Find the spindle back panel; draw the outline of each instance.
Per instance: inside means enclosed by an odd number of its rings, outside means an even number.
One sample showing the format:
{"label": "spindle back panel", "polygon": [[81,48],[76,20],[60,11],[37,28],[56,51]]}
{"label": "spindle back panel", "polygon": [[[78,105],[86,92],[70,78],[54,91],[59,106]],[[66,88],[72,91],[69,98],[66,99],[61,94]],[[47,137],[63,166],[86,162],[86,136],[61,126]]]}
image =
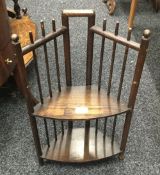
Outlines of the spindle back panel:
{"label": "spindle back panel", "polygon": [[92,74],[93,54],[94,34],[97,34],[101,36],[101,47],[99,56],[98,75],[98,90],[102,89],[101,88],[102,74],[103,72],[104,52],[106,48],[108,43],[105,45],[106,40],[110,40],[112,43],[112,49],[110,50],[111,54],[111,61],[109,62],[108,79],[106,83],[107,85],[107,95],[110,95],[112,86],[113,73],[116,73],[116,70],[114,70],[115,59],[116,59],[117,44],[124,46],[124,56],[117,59],[122,59],[122,66],[118,69],[121,69],[117,95],[117,99],[119,102],[121,95],[126,67],[127,60],[129,49],[133,50],[138,51],[138,56],[136,61],[135,70],[133,74],[133,80],[131,84],[131,90],[129,93],[129,100],[128,104],[132,109],[134,106],[136,96],[142,71],[145,58],[146,52],[148,45],[148,40],[149,34],[145,33],[141,41],[141,45],[135,42],[131,41],[131,29],[128,30],[127,38],[122,37],[118,35],[119,31],[119,22],[116,22],[114,34],[106,30],[106,19],[104,19],[102,28],[95,26],[95,14],[93,10],[71,10],[73,11],[67,10],[63,10],[62,15],[62,28],[57,30],[56,29],[55,22],[56,21],[52,20],[52,31],[50,34],[46,35],[45,29],[43,20],[41,23],[41,28],[42,38],[33,42],[33,37],[31,32],[29,33],[31,45],[27,46],[22,50],[24,55],[25,54],[32,50],[34,59],[38,85],[41,103],[43,103],[43,96],[38,66],[37,61],[37,57],[35,49],[39,47],[43,47],[44,52],[44,56],[48,86],[48,91],[51,98],[52,96],[51,79],[48,58],[47,43],[53,40],[54,44],[54,51],[56,67],[56,71],[58,83],[58,90],[61,91],[60,68],[58,54],[57,37],[63,34],[64,50],[64,57],[66,80],[66,86],[72,86],[71,58],[70,49],[70,44],[69,21],[69,17],[88,17],[88,34],[87,38],[86,73],[86,85],[92,85]]}

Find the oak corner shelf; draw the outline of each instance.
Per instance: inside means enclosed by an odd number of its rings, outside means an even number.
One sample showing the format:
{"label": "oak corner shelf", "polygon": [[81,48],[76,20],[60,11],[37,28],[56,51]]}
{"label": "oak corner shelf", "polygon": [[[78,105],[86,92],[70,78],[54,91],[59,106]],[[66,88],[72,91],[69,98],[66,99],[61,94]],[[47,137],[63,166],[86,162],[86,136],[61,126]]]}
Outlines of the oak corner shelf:
{"label": "oak corner shelf", "polygon": [[[106,30],[106,18],[103,22],[103,28],[95,26],[95,14],[94,10],[62,10],[62,26],[60,29],[56,29],[55,20],[52,20],[52,31],[46,35],[43,20],[41,23],[42,38],[34,41],[32,32],[30,35],[30,44],[26,46],[22,49],[16,35],[12,38],[16,53],[16,58],[20,68],[19,71],[25,75],[25,67],[23,63],[23,55],[32,52],[37,80],[39,95],[39,101],[31,96],[30,89],[27,82],[26,77],[22,79],[25,97],[27,102],[28,112],[38,160],[40,165],[43,165],[44,160],[52,160],[61,162],[80,163],[94,161],[106,158],[118,154],[120,159],[124,159],[124,154],[126,147],[130,126],[132,116],[141,76],[149,42],[150,36],[150,30],[145,30],[140,44],[130,40],[131,36],[131,29],[129,29],[127,39],[118,35],[119,23],[116,23],[115,33],[112,33]],[[88,17],[88,23],[87,49],[86,70],[86,86],[72,86],[72,77],[73,75],[71,67],[70,47],[69,20],[70,17]],[[122,100],[121,95],[125,73],[125,68],[127,63],[127,59],[129,48],[139,53],[135,61],[135,66],[133,78],[130,88],[128,100],[125,104]],[[117,70],[114,70],[114,61],[116,58],[116,45],[119,44],[125,46],[124,56],[122,59],[122,65],[120,69],[121,70],[118,91],[114,98],[111,93],[113,73],[117,73]],[[102,78],[103,58],[106,39],[112,41],[113,45],[107,88],[103,88],[101,82]],[[97,85],[93,85],[92,78],[93,50],[94,35],[97,34],[102,38],[100,57],[99,62],[98,81]],[[44,97],[43,94],[39,70],[37,55],[35,50],[42,46],[44,50],[44,57],[47,75],[48,89],[49,98]],[[52,90],[52,83],[50,73],[50,64],[47,49],[47,43],[52,41],[54,42],[54,50],[55,66],[58,90],[56,92]],[[63,36],[64,50],[64,62],[66,83],[62,85],[60,80],[60,69],[58,53],[57,40],[58,36]],[[40,135],[38,131],[37,118],[43,120],[45,133],[46,147],[41,142]],[[116,133],[116,125],[119,124],[122,129],[122,135],[119,131],[118,139]],[[74,127],[76,121],[80,122],[84,122],[84,127]],[[117,121],[120,115],[124,117],[123,121],[118,123]],[[49,133],[53,131],[54,135],[51,142]],[[98,126],[101,121],[103,121],[103,129]],[[52,129],[49,128],[47,122],[51,122],[52,126]],[[108,119],[112,119],[112,122],[107,123]],[[108,132],[107,127],[109,125],[110,132]],[[94,122],[94,128],[92,125]]]}

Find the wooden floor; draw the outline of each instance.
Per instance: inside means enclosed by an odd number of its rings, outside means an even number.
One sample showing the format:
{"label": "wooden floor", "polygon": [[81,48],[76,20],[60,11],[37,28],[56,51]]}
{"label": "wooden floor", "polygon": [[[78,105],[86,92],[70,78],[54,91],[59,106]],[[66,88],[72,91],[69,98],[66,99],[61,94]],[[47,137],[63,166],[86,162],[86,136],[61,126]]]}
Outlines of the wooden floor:
{"label": "wooden floor", "polygon": [[50,145],[50,147],[46,146],[44,147],[43,152],[42,158],[49,160],[51,160],[63,162],[86,162],[93,161],[105,158],[120,153],[120,146],[114,141],[112,145],[111,140],[109,137],[103,137],[103,134],[98,130],[97,135],[95,128],[86,129],[84,128],[73,128],[75,129],[71,129],[65,130],[64,135],[60,134],[58,137],[57,141],[53,140]]}

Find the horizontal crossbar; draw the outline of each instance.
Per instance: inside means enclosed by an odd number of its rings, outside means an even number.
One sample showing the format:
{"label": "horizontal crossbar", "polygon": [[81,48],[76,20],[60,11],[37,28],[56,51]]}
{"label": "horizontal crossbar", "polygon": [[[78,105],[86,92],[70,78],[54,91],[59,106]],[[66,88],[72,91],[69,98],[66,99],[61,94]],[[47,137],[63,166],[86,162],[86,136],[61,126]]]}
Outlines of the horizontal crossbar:
{"label": "horizontal crossbar", "polygon": [[37,48],[52,40],[57,37],[63,34],[67,29],[66,27],[62,26],[63,27],[59,29],[55,32],[52,32],[48,34],[44,37],[36,40],[34,44],[30,44],[22,48],[22,51],[23,55],[24,55]]}
{"label": "horizontal crossbar", "polygon": [[141,50],[140,49],[140,44],[133,41],[129,41],[123,37],[119,36],[116,36],[116,35],[112,33],[107,31],[103,31],[100,27],[94,26],[90,28],[90,30],[97,34],[109,39],[114,41],[118,43],[133,49],[137,51]]}

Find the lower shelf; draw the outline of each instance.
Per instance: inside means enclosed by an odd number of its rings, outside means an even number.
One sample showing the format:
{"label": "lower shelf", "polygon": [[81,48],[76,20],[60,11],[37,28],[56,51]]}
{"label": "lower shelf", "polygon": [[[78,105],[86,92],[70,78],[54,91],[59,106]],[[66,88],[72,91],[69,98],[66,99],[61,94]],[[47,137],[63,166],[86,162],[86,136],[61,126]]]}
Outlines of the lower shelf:
{"label": "lower shelf", "polygon": [[53,140],[50,145],[50,147],[46,146],[44,147],[42,157],[44,159],[57,161],[64,162],[86,162],[98,160],[115,155],[121,152],[120,150],[120,146],[114,141],[112,145],[111,140],[108,136],[104,137],[102,132],[98,130],[96,135],[96,131],[95,128],[86,129],[84,128],[72,128],[74,129],[69,129],[64,131],[64,135],[61,134],[57,136],[57,141]]}

